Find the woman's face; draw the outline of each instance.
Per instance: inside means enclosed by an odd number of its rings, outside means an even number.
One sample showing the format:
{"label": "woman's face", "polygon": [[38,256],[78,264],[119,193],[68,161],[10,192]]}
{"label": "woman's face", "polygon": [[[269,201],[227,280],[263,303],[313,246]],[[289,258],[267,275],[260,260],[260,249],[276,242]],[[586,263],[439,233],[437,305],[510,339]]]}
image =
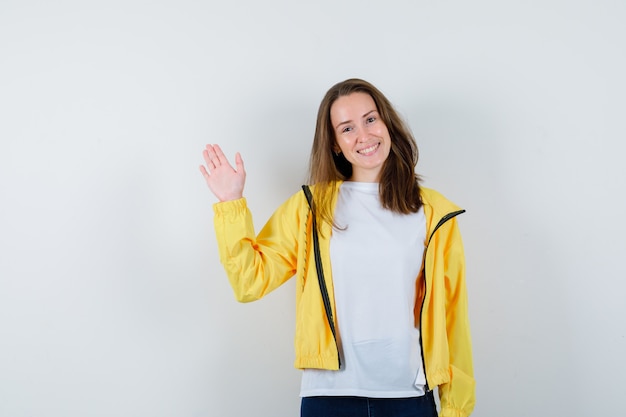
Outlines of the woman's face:
{"label": "woman's face", "polygon": [[336,151],[340,150],[352,166],[352,181],[363,182],[378,182],[381,169],[390,152],[391,140],[387,127],[379,115],[375,102],[369,94],[361,92],[356,92],[349,95],[339,97],[332,105],[330,111],[330,117],[336,140]]}

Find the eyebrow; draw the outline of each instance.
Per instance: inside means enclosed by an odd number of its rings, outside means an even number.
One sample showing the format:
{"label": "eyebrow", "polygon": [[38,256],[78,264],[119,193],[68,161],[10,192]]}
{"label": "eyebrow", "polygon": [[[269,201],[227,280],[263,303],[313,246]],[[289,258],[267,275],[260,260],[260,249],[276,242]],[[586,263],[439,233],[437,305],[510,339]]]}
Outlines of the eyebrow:
{"label": "eyebrow", "polygon": [[[337,129],[341,126],[345,124],[348,124],[353,122],[352,120],[348,120],[337,124],[334,128]],[[372,113],[377,112],[377,110],[375,109],[369,111],[362,116],[362,118],[365,118]]]}

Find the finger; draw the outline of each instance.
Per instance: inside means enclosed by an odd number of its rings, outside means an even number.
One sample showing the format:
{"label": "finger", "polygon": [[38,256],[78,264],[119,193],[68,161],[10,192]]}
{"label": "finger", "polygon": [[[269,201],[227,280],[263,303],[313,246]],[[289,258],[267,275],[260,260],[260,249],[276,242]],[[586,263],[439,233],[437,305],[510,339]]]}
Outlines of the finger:
{"label": "finger", "polygon": [[217,167],[216,160],[217,159],[213,151],[205,150],[203,153],[204,158],[208,168],[211,170],[215,169]]}
{"label": "finger", "polygon": [[219,158],[216,154],[214,149],[212,150],[207,152],[207,154],[212,165],[212,167],[214,167],[216,168],[222,165],[222,164]]}
{"label": "finger", "polygon": [[[216,167],[220,165],[220,161],[219,163],[216,153],[215,155],[215,146],[214,146],[210,144],[206,145],[206,149],[203,151],[206,153],[205,160],[207,160],[207,165],[209,165],[209,169]],[[208,156],[208,161],[207,159]]]}
{"label": "finger", "polygon": [[213,156],[215,153],[213,145],[209,144],[207,144],[205,148],[204,153],[206,153],[207,156],[208,154],[209,160],[215,159],[214,158]]}
{"label": "finger", "polygon": [[219,145],[215,144],[214,143],[213,148],[216,159],[215,163],[218,164],[228,164],[228,159],[227,159]]}
{"label": "finger", "polygon": [[243,160],[239,152],[237,152],[235,156],[235,161],[237,173],[238,172],[245,174],[245,172]]}
{"label": "finger", "polygon": [[208,181],[210,177],[209,173],[203,165],[200,165],[199,167],[200,171],[205,179],[206,180]]}

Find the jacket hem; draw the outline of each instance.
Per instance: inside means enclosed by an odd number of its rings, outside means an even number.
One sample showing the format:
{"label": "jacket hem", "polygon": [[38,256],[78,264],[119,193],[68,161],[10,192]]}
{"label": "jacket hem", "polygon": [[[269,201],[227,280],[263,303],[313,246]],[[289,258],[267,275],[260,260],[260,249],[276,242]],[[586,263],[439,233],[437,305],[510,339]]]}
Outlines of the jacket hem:
{"label": "jacket hem", "polygon": [[335,370],[339,370],[339,365],[337,359],[334,355],[333,357],[313,357],[297,358],[294,363],[294,367],[298,369],[309,369],[307,368],[316,369]]}

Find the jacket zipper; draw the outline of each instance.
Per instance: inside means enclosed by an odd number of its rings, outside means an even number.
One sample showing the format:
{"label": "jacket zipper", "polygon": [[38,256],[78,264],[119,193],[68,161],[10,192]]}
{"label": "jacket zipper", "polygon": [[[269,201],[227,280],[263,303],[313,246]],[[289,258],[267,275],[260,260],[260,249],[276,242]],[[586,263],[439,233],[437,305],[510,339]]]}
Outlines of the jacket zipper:
{"label": "jacket zipper", "polygon": [[331,304],[326,285],[322,264],[322,262],[319,245],[319,241],[317,225],[314,209],[313,197],[309,187],[303,184],[302,188],[305,194],[310,210],[312,217],[312,231],[314,246],[314,254],[319,285],[322,298],[328,323],[336,345],[337,349],[338,368],[341,368],[341,357],[339,351],[339,346]]}
{"label": "jacket zipper", "polygon": [[[338,367],[341,368],[341,359],[339,351],[339,346],[335,327],[335,323],[332,311],[332,308],[329,296],[324,283],[324,277],[322,272],[319,278],[320,282],[320,286],[322,287],[321,291],[323,302],[325,309],[327,318],[337,349]],[[321,256],[319,250],[315,250],[316,264],[321,266],[322,264]],[[314,234],[314,240],[317,240],[317,234]],[[313,227],[315,227],[315,220],[313,223]],[[318,245],[320,243],[315,243]]]}
{"label": "jacket zipper", "polygon": [[420,310],[420,333],[419,340],[421,352],[421,356],[426,384],[425,387],[426,392],[430,391],[426,369],[425,358],[423,343],[422,329],[423,313],[424,303],[427,296],[427,290],[428,292],[426,277],[426,265],[425,267],[427,250],[434,235],[437,230],[448,221],[457,216],[465,212],[465,210],[459,210],[454,212],[449,213],[442,217],[434,229],[429,238],[423,253],[423,265],[422,267],[424,272],[423,276],[424,288],[424,296],[421,303]]}

